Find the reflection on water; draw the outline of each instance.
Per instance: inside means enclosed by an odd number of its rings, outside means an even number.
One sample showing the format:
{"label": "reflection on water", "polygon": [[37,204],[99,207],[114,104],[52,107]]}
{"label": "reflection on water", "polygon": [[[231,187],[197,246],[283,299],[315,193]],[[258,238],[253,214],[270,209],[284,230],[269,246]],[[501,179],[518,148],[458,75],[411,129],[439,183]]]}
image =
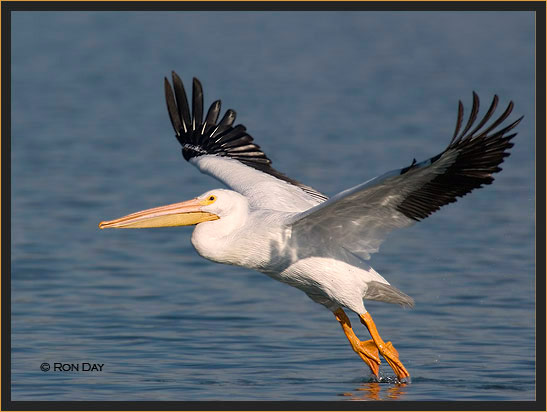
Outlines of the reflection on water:
{"label": "reflection on water", "polygon": [[367,382],[361,384],[359,387],[355,388],[354,392],[347,392],[340,395],[348,398],[346,400],[370,400],[374,401],[387,400],[396,400],[407,393],[406,392],[405,387],[409,384],[403,383],[392,385],[386,385],[385,383],[377,382]]}

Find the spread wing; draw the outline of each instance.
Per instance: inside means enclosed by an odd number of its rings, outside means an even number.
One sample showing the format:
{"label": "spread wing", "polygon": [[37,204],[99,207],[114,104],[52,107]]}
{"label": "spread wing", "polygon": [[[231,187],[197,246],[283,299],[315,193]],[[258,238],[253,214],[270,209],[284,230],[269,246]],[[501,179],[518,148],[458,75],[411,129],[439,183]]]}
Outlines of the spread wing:
{"label": "spread wing", "polygon": [[199,170],[216,178],[231,188],[246,196],[253,206],[284,211],[303,211],[326,200],[326,196],[314,189],[288,177],[271,167],[271,161],[247,132],[245,126],[240,124],[233,126],[237,114],[231,109],[227,110],[223,117],[218,121],[221,108],[220,100],[215,101],[210,107],[204,118],[203,91],[202,86],[198,79],[193,78],[192,103],[192,110],[191,114],[183,83],[176,73],[172,72],[173,89],[165,77],[165,94],[169,116],[182,150],[183,157],[196,166]]}
{"label": "spread wing", "polygon": [[370,254],[378,251],[379,246],[390,231],[408,226],[428,216],[444,205],[451,203],[475,189],[494,182],[493,174],[502,170],[499,166],[509,154],[508,150],[513,146],[512,139],[517,133],[507,134],[521,121],[522,117],[503,128],[499,128],[513,110],[512,101],[500,116],[488,126],[484,126],[492,116],[498,103],[498,97],[494,96],[493,102],[484,117],[475,125],[479,109],[479,97],[473,91],[473,106],[468,120],[462,131],[463,105],[459,102],[456,130],[448,147],[442,153],[418,164],[415,159],[410,166],[392,171],[342,192],[323,203],[295,216],[292,221],[292,234],[298,238],[312,237],[323,240],[325,250],[341,247],[350,253],[364,259],[370,258]]}

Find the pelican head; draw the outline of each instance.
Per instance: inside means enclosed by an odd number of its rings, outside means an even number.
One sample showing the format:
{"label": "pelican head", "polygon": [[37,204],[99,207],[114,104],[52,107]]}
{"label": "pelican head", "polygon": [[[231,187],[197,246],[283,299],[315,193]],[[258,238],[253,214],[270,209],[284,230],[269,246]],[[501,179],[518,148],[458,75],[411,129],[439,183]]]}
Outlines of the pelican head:
{"label": "pelican head", "polygon": [[246,223],[249,212],[248,202],[245,197],[234,191],[222,189],[216,189],[207,192],[191,200],[145,210],[116,219],[99,223],[99,229],[112,228],[148,228],[197,225],[190,240],[200,255],[217,262],[229,262],[226,257],[232,254],[226,251],[231,248],[232,242],[227,242],[221,239],[231,235]]}

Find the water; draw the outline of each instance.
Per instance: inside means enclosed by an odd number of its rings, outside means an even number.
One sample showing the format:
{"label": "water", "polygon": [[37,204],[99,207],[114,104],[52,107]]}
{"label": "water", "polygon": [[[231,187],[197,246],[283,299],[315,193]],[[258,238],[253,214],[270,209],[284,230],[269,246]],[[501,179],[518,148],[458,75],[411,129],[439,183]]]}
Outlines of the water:
{"label": "water", "polygon": [[[45,13],[17,12],[13,14],[12,91],[12,400],[535,400],[534,195],[534,17],[532,13],[272,12]],[[469,108],[473,89],[482,97],[482,110],[498,92],[503,108],[511,98],[515,103],[515,116],[525,114],[512,150],[494,184],[448,206],[420,224],[392,235],[371,262],[379,272],[417,301],[413,310],[376,302],[366,303],[385,339],[393,341],[414,381],[407,386],[393,384],[391,370],[382,362],[383,383],[371,383],[366,365],[353,353],[332,314],[296,290],[248,270],[211,263],[199,257],[190,246],[190,228],[100,232],[98,222],[142,209],[187,199],[221,185],[183,161],[165,111],[162,80],[173,68],[187,81],[197,75],[204,85],[207,104],[221,97],[225,108],[232,107],[278,169],[330,195],[384,172],[439,153],[452,137],[458,98]],[[43,363],[104,363],[102,372],[41,372]],[[357,334],[364,339],[366,332],[352,315]]]}

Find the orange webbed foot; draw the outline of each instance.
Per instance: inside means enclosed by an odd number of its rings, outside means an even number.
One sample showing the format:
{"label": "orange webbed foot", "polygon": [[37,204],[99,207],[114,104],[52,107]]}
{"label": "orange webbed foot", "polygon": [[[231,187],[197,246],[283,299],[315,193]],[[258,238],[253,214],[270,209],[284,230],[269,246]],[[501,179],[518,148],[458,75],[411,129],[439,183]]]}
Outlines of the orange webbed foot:
{"label": "orange webbed foot", "polygon": [[393,346],[391,342],[387,342],[379,348],[380,354],[384,357],[395,373],[398,379],[402,380],[409,377],[410,375],[400,360],[398,352]]}
{"label": "orange webbed foot", "polygon": [[379,379],[379,366],[381,363],[378,349],[372,340],[366,341],[361,341],[357,347],[356,350],[357,353],[361,358],[370,368],[373,374]]}
{"label": "orange webbed foot", "polygon": [[394,347],[391,342],[384,342],[378,332],[370,314],[368,312],[360,316],[360,320],[367,328],[373,339],[374,343],[377,347],[380,353],[386,360],[393,370],[400,381],[410,377],[410,375],[400,360],[398,352]]}

